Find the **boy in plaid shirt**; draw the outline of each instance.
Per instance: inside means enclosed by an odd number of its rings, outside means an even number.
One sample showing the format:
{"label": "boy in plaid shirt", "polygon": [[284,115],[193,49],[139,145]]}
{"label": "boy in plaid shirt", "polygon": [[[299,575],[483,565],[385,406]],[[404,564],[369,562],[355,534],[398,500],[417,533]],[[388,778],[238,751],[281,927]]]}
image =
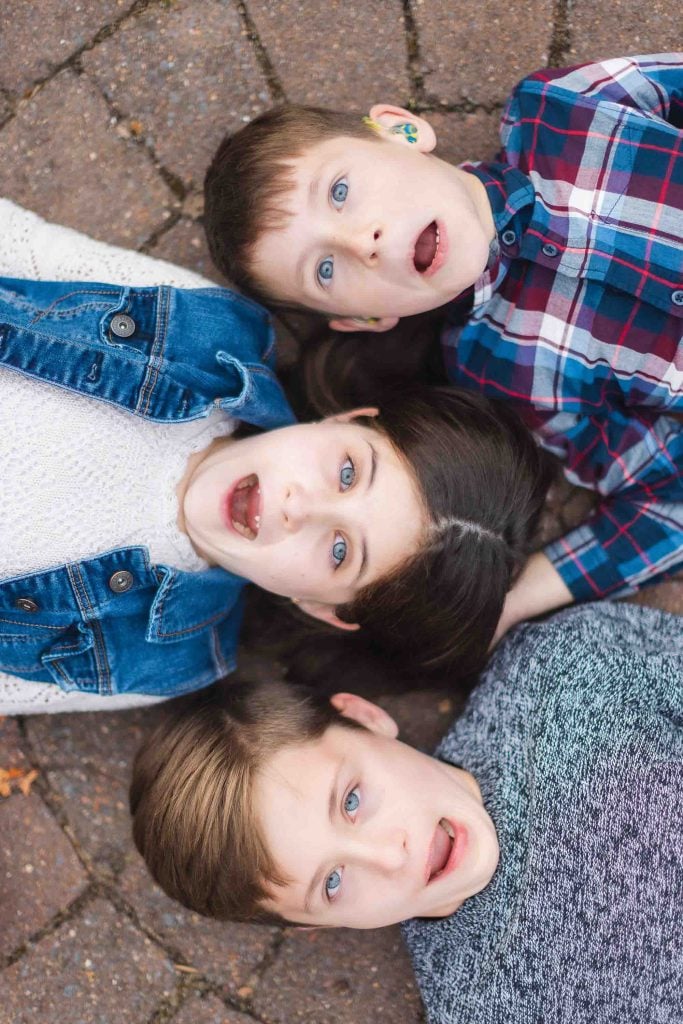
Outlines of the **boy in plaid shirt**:
{"label": "boy in plaid shirt", "polygon": [[515,622],[574,601],[627,594],[644,583],[671,575],[683,566],[683,124],[683,53],[613,59],[571,69],[543,69],[520,82],[501,117],[502,149],[495,162],[451,166],[433,155],[436,137],[428,121],[401,108],[378,103],[366,119],[310,108],[282,108],[268,113],[223,142],[206,177],[206,227],[214,260],[233,281],[265,301],[317,309],[339,330],[387,331],[402,317],[449,304],[441,343],[450,380],[514,403],[545,447],[561,457],[569,481],[599,492],[599,504],[591,519],[532,557],[508,598],[498,635]]}

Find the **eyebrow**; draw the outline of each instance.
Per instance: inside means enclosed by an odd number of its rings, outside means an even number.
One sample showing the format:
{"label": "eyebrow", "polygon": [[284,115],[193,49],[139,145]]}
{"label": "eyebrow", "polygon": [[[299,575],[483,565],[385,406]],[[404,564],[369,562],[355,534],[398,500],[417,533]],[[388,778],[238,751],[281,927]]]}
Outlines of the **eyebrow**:
{"label": "eyebrow", "polygon": [[[339,804],[339,795],[340,783],[343,770],[346,764],[346,757],[339,764],[333,778],[328,799],[328,819],[330,824],[332,824]],[[304,901],[303,909],[306,913],[310,913],[312,900],[322,880],[323,873],[326,869],[321,865],[315,873],[308,887]]]}
{"label": "eyebrow", "polygon": [[[365,491],[366,495],[372,487],[375,479],[378,458],[376,449],[370,441],[367,442],[371,452],[371,466]],[[368,562],[368,555],[367,542],[364,535],[361,544],[361,561],[358,573],[357,572],[355,583],[359,582],[366,570]]]}

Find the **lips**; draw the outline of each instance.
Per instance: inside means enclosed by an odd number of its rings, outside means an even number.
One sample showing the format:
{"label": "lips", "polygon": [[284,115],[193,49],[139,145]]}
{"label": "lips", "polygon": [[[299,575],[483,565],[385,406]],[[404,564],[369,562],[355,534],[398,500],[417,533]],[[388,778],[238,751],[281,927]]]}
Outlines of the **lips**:
{"label": "lips", "polygon": [[254,473],[239,480],[228,496],[227,507],[227,516],[232,527],[237,533],[249,540],[254,540],[258,535],[261,522],[261,496],[258,476]]}
{"label": "lips", "polygon": [[419,273],[423,274],[432,268],[439,252],[440,238],[440,232],[436,221],[432,221],[419,235],[415,244],[415,249],[413,259],[415,268]]}
{"label": "lips", "polygon": [[454,844],[454,834],[452,826],[445,819],[441,819],[436,829],[429,852],[428,863],[428,883],[439,877],[449,862]]}

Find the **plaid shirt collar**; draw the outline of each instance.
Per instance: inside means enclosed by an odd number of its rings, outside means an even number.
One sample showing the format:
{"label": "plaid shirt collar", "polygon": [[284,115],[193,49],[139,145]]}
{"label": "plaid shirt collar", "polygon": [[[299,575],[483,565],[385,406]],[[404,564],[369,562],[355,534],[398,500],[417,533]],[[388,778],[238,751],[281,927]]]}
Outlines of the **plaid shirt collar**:
{"label": "plaid shirt collar", "polygon": [[506,275],[510,265],[510,257],[501,251],[500,242],[504,233],[512,232],[520,242],[531,220],[535,199],[533,184],[527,175],[509,165],[492,162],[492,163],[464,163],[461,168],[477,177],[485,187],[491,205],[496,235],[490,246],[489,258],[486,269],[473,286],[472,310],[476,311],[490,300]]}

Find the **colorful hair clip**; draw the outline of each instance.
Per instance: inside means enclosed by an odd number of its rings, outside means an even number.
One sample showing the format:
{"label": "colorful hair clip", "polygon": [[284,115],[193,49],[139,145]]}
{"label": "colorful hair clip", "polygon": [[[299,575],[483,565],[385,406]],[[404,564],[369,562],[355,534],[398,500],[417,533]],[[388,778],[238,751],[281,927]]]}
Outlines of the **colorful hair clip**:
{"label": "colorful hair clip", "polygon": [[417,126],[412,123],[401,123],[392,127],[389,131],[393,134],[403,135],[409,143],[413,144],[417,142]]}

